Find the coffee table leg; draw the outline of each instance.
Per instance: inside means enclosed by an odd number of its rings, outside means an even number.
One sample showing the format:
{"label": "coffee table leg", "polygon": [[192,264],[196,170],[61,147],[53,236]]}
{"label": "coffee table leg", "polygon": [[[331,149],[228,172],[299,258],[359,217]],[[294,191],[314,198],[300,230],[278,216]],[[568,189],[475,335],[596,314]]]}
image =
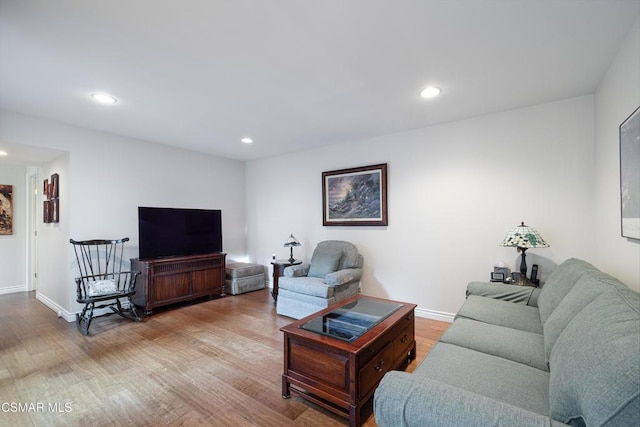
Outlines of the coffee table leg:
{"label": "coffee table leg", "polygon": [[350,405],[349,408],[349,426],[352,427],[360,427],[361,423],[360,416],[360,409],[358,406],[354,405]]}
{"label": "coffee table leg", "polygon": [[282,398],[284,399],[288,399],[290,396],[290,386],[288,381],[287,380],[286,375],[283,374],[282,379]]}

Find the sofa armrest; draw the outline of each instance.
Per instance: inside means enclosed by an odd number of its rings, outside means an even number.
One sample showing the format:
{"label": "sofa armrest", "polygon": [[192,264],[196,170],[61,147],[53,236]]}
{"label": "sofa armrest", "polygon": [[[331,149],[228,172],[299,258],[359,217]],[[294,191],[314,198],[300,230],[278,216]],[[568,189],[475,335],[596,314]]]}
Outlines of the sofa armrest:
{"label": "sofa armrest", "polygon": [[347,283],[355,281],[359,281],[362,275],[362,268],[348,268],[331,273],[325,276],[325,284],[332,286],[338,286]]}
{"label": "sofa armrest", "polygon": [[456,387],[442,382],[406,372],[391,371],[384,376],[374,394],[374,410],[376,423],[381,427],[418,426],[485,426],[508,425],[545,426],[565,426],[563,424],[551,419],[547,416],[533,412]]}
{"label": "sofa armrest", "polygon": [[308,272],[310,268],[310,263],[303,263],[297,265],[289,266],[284,269],[283,275],[286,277],[302,277],[307,276]]}
{"label": "sofa armrest", "polygon": [[535,288],[526,286],[513,285],[496,282],[470,282],[467,286],[466,296],[475,295],[521,304],[528,305],[532,294]]}

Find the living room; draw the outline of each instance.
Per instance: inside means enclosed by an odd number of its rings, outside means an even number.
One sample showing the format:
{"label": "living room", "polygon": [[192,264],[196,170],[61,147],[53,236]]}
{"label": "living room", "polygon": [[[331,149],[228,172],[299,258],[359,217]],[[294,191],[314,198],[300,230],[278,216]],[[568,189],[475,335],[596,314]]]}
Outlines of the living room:
{"label": "living room", "polygon": [[[285,259],[289,251],[282,245],[292,232],[303,245],[294,249],[296,258],[308,261],[318,241],[332,239],[352,241],[365,258],[361,290],[367,295],[416,303],[416,315],[449,322],[464,302],[467,282],[487,279],[496,261],[517,269],[519,256],[514,249],[499,246],[509,229],[523,221],[538,230],[551,247],[527,251],[527,262],[539,265],[542,284],[555,267],[570,256],[584,259],[613,275],[636,291],[640,290],[640,241],[620,236],[619,126],[640,104],[640,21],[637,13],[628,22],[616,48],[607,50],[607,67],[584,71],[597,77],[591,91],[557,94],[556,98],[521,104],[421,127],[309,147],[248,160],[240,160],[112,133],[107,129],[91,129],[42,117],[38,110],[27,114],[4,99],[0,113],[0,150],[29,149],[32,158],[17,165],[1,159],[0,184],[13,184],[15,226],[11,236],[0,236],[0,293],[35,290],[38,299],[55,313],[72,322],[77,309],[73,278],[76,264],[68,239],[131,237],[128,256],[137,257],[137,206],[159,206],[222,209],[226,258],[269,265],[273,253]],[[388,227],[323,227],[321,172],[381,163],[388,163]],[[29,278],[29,240],[27,214],[30,204],[28,176],[36,174],[39,185],[54,173],[60,176],[60,223],[38,225],[37,286]],[[430,113],[447,95],[445,86],[440,99],[418,107]],[[468,84],[483,84],[482,75]],[[522,86],[530,83],[513,78]],[[43,208],[37,205],[38,219]]]}
{"label": "living room", "polygon": [[[468,281],[487,279],[494,264],[501,260],[514,269],[518,258],[516,251],[498,246],[508,231],[522,220],[539,231],[551,247],[530,252],[530,264],[539,263],[542,282],[556,264],[571,256],[589,260],[637,289],[640,283],[640,247],[636,241],[620,237],[618,127],[638,102],[637,62],[638,26],[636,22],[594,93],[380,137],[243,162],[94,131],[4,110],[0,116],[0,135],[2,143],[55,149],[56,159],[40,166],[40,182],[54,173],[60,174],[60,224],[39,224],[39,276],[37,293],[53,308],[69,315],[77,309],[72,285],[73,262],[68,238],[131,237],[131,256],[137,256],[137,206],[161,206],[223,209],[224,249],[230,258],[268,265],[273,253],[286,256],[285,239],[293,232],[303,245],[296,249],[295,257],[308,260],[317,242],[328,238],[353,241],[365,257],[362,289],[366,294],[416,302],[425,315],[450,317],[464,301],[464,288]],[[383,162],[389,165],[389,227],[322,227],[321,172]],[[14,235],[2,239],[3,278],[0,288],[25,289],[27,234],[23,218],[18,215]],[[6,165],[2,169],[3,182],[14,184],[14,194],[25,195],[27,166]],[[16,197],[16,212],[26,212],[26,197]]]}

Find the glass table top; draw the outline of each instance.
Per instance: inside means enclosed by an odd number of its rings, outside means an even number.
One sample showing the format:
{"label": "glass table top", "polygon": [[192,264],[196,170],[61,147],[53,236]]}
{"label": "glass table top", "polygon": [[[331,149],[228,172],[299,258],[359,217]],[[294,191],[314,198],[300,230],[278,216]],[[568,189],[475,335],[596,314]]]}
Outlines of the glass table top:
{"label": "glass table top", "polygon": [[361,298],[353,302],[345,305],[321,316],[318,316],[303,324],[300,328],[349,342],[351,342],[361,336],[403,306],[404,305],[388,302]]}

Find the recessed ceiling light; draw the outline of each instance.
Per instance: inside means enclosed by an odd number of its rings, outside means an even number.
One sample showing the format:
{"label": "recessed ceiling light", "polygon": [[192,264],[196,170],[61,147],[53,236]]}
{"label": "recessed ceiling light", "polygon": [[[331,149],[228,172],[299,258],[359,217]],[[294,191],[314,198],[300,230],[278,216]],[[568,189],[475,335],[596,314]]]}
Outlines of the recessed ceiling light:
{"label": "recessed ceiling light", "polygon": [[113,104],[117,102],[116,98],[110,95],[103,93],[92,93],[91,96],[95,101],[105,104]]}
{"label": "recessed ceiling light", "polygon": [[246,138],[242,138],[241,141],[242,142],[246,144],[254,143],[252,142],[254,141],[250,138],[244,137]]}
{"label": "recessed ceiling light", "polygon": [[9,154],[5,151],[0,150],[0,156],[6,156]]}
{"label": "recessed ceiling light", "polygon": [[440,89],[436,87],[431,86],[426,88],[419,94],[424,98],[431,98],[435,97],[439,95],[441,91]]}

